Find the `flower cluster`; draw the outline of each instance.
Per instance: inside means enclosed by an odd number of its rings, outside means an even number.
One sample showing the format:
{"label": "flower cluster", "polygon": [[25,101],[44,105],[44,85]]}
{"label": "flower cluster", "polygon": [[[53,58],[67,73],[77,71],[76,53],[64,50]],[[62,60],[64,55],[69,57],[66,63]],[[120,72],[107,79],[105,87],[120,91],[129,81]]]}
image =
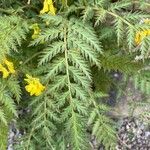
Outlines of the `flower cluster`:
{"label": "flower cluster", "polygon": [[40,14],[49,13],[53,15],[57,14],[56,13],[56,9],[53,4],[53,1],[51,0],[44,0],[43,7],[43,8],[40,12]]}
{"label": "flower cluster", "polygon": [[[136,33],[135,38],[135,42],[138,46],[141,42],[145,37],[150,35],[150,29],[146,29],[141,31],[140,31]],[[150,24],[150,20],[148,19],[144,19],[146,20],[141,21],[146,24]]]}
{"label": "flower cluster", "polygon": [[150,35],[150,29],[148,29],[146,30],[140,31],[136,33],[135,40],[135,42],[138,46],[141,42],[145,37]]}
{"label": "flower cluster", "polygon": [[0,72],[2,72],[3,76],[3,78],[7,78],[10,74],[14,74],[15,72],[13,63],[9,61],[6,59],[4,59],[2,64],[0,64]]}
{"label": "flower cluster", "polygon": [[38,78],[34,78],[31,76],[27,74],[26,77],[28,78],[24,79],[24,80],[29,84],[25,86],[26,91],[28,91],[32,97],[32,95],[38,96],[44,91],[45,87],[46,86],[43,86],[40,82]]}

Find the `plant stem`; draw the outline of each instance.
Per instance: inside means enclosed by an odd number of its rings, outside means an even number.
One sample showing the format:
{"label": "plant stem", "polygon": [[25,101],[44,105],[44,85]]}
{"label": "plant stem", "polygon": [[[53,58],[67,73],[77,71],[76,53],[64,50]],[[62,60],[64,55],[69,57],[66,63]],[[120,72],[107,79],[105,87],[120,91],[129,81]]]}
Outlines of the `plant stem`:
{"label": "plant stem", "polygon": [[107,13],[115,17],[120,19],[121,20],[126,24],[131,27],[134,28],[134,26],[126,20],[124,19],[120,16],[112,12],[108,11],[107,12]]}
{"label": "plant stem", "polygon": [[66,34],[67,30],[66,32],[66,27],[64,27],[64,38],[65,52],[65,59],[66,71],[68,86],[69,94],[70,100],[70,104],[72,100],[71,89],[71,84],[69,74],[69,70],[68,57],[67,43],[67,32]]}
{"label": "plant stem", "polygon": [[36,53],[26,60],[23,64],[24,65],[34,58],[35,57],[42,53],[43,52],[38,52]]}

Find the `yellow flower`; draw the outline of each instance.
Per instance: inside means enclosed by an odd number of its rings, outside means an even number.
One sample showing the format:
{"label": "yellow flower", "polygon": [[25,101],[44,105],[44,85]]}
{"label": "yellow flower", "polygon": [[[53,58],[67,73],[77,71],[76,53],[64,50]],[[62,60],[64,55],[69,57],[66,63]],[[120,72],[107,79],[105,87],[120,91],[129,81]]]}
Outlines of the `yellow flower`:
{"label": "yellow flower", "polygon": [[44,0],[43,7],[43,8],[40,12],[40,14],[42,14],[49,11],[49,8],[47,0]]}
{"label": "yellow flower", "polygon": [[41,29],[40,29],[38,24],[36,23],[32,25],[31,28],[32,29],[34,30],[32,37],[32,39],[34,39],[38,38],[39,35],[41,31]]}
{"label": "yellow flower", "polygon": [[9,72],[13,74],[15,73],[14,67],[13,63],[9,61],[6,59],[4,61],[4,65],[5,63],[7,67]]}
{"label": "yellow flower", "polygon": [[1,65],[0,63],[0,72],[2,72],[3,76],[3,78],[7,78],[9,75],[10,74],[14,74],[15,72],[14,66],[12,62],[11,62],[6,59],[4,59],[2,63]]}
{"label": "yellow flower", "polygon": [[7,78],[9,76],[9,72],[1,63],[0,66],[0,72],[4,73],[3,74],[3,78]]}
{"label": "yellow flower", "polygon": [[38,96],[44,91],[45,87],[46,86],[43,86],[40,82],[38,78],[34,78],[31,76],[27,74],[26,77],[28,77],[24,80],[29,84],[25,86],[26,91],[28,91],[32,97],[32,95]]}
{"label": "yellow flower", "polygon": [[138,46],[141,42],[145,37],[150,35],[150,29],[148,29],[146,30],[140,31],[136,33],[135,38],[135,42]]}
{"label": "yellow flower", "polygon": [[[142,31],[138,31],[135,36],[135,42],[138,46],[140,44],[145,37],[150,35],[150,29],[146,29]],[[144,18],[143,23],[150,24],[150,20],[149,19],[145,19]]]}
{"label": "yellow flower", "polygon": [[43,8],[40,12],[40,14],[49,13],[53,15],[57,14],[56,13],[56,9],[53,4],[53,1],[51,0],[44,0],[43,7]]}

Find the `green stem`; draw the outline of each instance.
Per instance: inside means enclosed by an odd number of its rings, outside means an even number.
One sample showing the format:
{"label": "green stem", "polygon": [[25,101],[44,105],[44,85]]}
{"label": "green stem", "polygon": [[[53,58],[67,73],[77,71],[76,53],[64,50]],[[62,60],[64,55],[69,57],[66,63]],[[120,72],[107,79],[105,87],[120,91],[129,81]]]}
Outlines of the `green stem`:
{"label": "green stem", "polygon": [[68,56],[67,41],[67,31],[65,26],[64,28],[64,38],[65,52],[65,57],[66,71],[68,85],[69,95],[69,101],[71,108],[71,119],[73,119],[73,130],[75,131],[70,130],[72,131],[69,131],[74,133],[74,139],[76,144],[75,145],[79,147],[79,142],[77,138],[78,136],[78,131],[76,126],[77,122],[77,120],[74,108],[72,95],[71,92],[71,83],[69,73],[69,69]]}
{"label": "green stem", "polygon": [[[44,122],[46,123],[48,119],[47,116],[47,102],[45,97],[44,100]],[[50,146],[52,150],[54,150],[54,149],[50,141],[49,140],[48,145],[46,142],[46,146],[49,147]],[[45,124],[44,126],[46,126]],[[47,139],[46,138],[46,140],[47,140]]]}
{"label": "green stem", "polygon": [[100,9],[104,9],[102,10],[107,12],[106,13],[116,18],[118,18],[124,22],[124,23],[133,28],[135,27],[129,22],[117,14],[110,11],[106,10],[103,8],[94,7],[93,9],[98,11]]}
{"label": "green stem", "polygon": [[34,125],[33,128],[32,128],[27,141],[27,146],[26,147],[27,149],[25,150],[29,150],[29,146],[30,144],[31,138],[35,129],[34,130]]}
{"label": "green stem", "polygon": [[68,55],[67,42],[67,35],[66,26],[64,29],[64,38],[65,52],[65,61],[66,71],[68,86],[70,101],[70,105],[72,101],[71,88],[71,84],[69,74],[69,68],[68,59]]}
{"label": "green stem", "polygon": [[131,27],[134,28],[134,27],[131,23],[124,19],[120,16],[112,12],[108,11],[107,10],[108,15],[109,13],[110,15],[116,17],[114,18],[119,18],[121,20],[126,24]]}
{"label": "green stem", "polygon": [[23,64],[24,65],[34,58],[35,57],[42,53],[43,52],[38,52],[36,53],[26,60]]}

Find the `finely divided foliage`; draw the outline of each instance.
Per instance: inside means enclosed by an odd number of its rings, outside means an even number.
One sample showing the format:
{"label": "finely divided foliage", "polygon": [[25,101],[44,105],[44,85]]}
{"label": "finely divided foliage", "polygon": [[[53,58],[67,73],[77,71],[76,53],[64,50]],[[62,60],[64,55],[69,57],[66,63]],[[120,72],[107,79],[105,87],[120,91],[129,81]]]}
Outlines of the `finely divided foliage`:
{"label": "finely divided foliage", "polygon": [[[109,92],[99,88],[104,86],[109,87],[109,85],[97,85],[96,81],[103,81],[100,84],[106,83],[111,84],[109,80],[110,71],[118,71],[125,74],[130,75],[143,67],[143,63],[134,59],[138,54],[138,58],[143,59],[149,58],[150,48],[149,46],[150,36],[146,34],[140,42],[136,43],[135,38],[138,32],[144,31],[150,29],[150,24],[143,21],[150,16],[139,10],[150,5],[143,0],[139,1],[140,9],[130,11],[135,2],[130,0],[123,0],[114,3],[107,0],[91,0],[69,1],[65,0],[59,1],[54,1],[50,0],[51,5],[56,8],[56,15],[46,14],[34,17],[35,12],[42,3],[34,0],[28,2],[34,7],[24,6],[24,1],[18,1],[22,11],[17,10],[11,15],[4,15],[0,16],[0,63],[8,55],[16,60],[18,69],[15,74],[10,76],[6,79],[0,78],[0,125],[3,130],[0,130],[0,150],[6,149],[7,141],[8,125],[13,116],[17,116],[17,103],[22,99],[20,106],[27,107],[27,121],[21,120],[22,123],[27,124],[25,128],[25,134],[21,140],[15,148],[17,150],[64,150],[68,149],[75,150],[86,150],[91,149],[90,142],[90,135],[94,136],[98,142],[104,145],[106,150],[115,149],[117,141],[116,131],[114,122],[106,114],[111,109],[99,100]],[[17,75],[21,76],[26,73],[32,73],[37,76],[45,88],[39,96],[29,96],[21,86],[25,83],[17,79]],[[141,89],[142,92],[149,94],[149,77],[146,72],[142,70],[134,77],[136,87]],[[31,42],[32,33],[30,32],[27,39],[26,34],[28,31],[28,23],[23,19],[24,17],[32,24],[35,20],[38,27],[38,32],[35,39]],[[11,12],[3,10],[6,14]],[[26,39],[25,44],[21,41]],[[14,51],[21,53],[17,55]],[[29,55],[33,55],[28,60]],[[20,13],[22,17],[19,17]]]}
{"label": "finely divided foliage", "polygon": [[[47,71],[45,78],[49,83],[47,94],[53,99],[47,99],[49,102],[54,100],[58,108],[57,112],[59,117],[59,122],[64,123],[63,127],[65,131],[65,135],[69,134],[70,135],[67,139],[67,141],[73,149],[87,149],[88,145],[86,134],[86,124],[85,120],[87,119],[88,115],[88,107],[90,102],[91,84],[92,79],[91,75],[90,66],[93,65],[100,66],[98,56],[102,51],[100,44],[92,27],[88,25],[83,24],[80,20],[73,18],[69,20],[63,19],[58,16],[54,17],[47,15],[43,17],[44,21],[48,20],[52,24],[52,28],[50,27],[45,29],[39,38],[35,40],[32,44],[36,44],[44,40],[45,43],[50,43],[44,50],[38,65],[44,65],[50,62],[50,67]],[[40,102],[38,106],[36,102],[37,107],[36,112],[40,110],[41,104]],[[51,124],[47,125],[47,129],[51,130]],[[48,106],[45,107],[50,115],[50,109],[47,108]],[[52,120],[57,120],[56,117],[52,117]],[[59,17],[62,21],[63,22],[59,22]],[[42,129],[45,124],[41,125]],[[40,120],[40,116],[36,119]],[[52,30],[54,32],[47,32]],[[49,122],[48,118],[45,119]],[[55,27],[55,30],[51,29]],[[39,129],[36,127],[35,125],[35,129]],[[51,140],[49,138],[49,144]],[[45,115],[44,112],[41,114]]]}
{"label": "finely divided foliage", "polygon": [[[129,0],[123,0],[119,2],[110,4],[108,0],[107,3],[109,4],[105,5],[107,4],[102,2],[104,1],[102,0],[99,1],[90,1],[89,4],[89,6],[88,8],[87,4],[85,7],[79,8],[77,6],[77,9],[81,8],[80,9],[82,10],[82,18],[84,22],[90,20],[92,17],[95,21],[95,26],[98,26],[100,23],[107,22],[108,17],[109,18],[113,19],[110,21],[113,22],[114,28],[115,26],[115,31],[116,33],[118,46],[123,45],[128,45],[128,50],[133,52],[135,51],[139,51],[143,59],[148,57],[149,53],[149,44],[146,44],[149,42],[149,38],[150,36],[145,37],[140,44],[140,46],[135,44],[135,36],[138,31],[140,31],[148,29],[150,25],[148,24],[140,23],[139,25],[139,22],[141,22],[145,19],[149,18],[149,15],[146,13],[141,12],[138,10],[134,12],[129,12],[128,9],[135,3]],[[142,1],[140,2],[144,5],[148,5],[147,4]],[[89,7],[91,8],[89,12]],[[108,24],[110,23],[108,20]],[[137,47],[137,48],[134,47],[138,46]],[[92,16],[90,15],[93,14]],[[91,12],[92,10],[92,14]]]}
{"label": "finely divided foliage", "polygon": [[[2,131],[1,129],[0,132],[0,149],[6,149],[7,142],[8,128],[9,123],[13,116],[17,116],[16,104],[15,103],[19,102],[21,98],[21,89],[16,76],[11,75],[7,81],[4,79],[0,79],[0,123]],[[6,55],[7,54],[11,55],[9,54],[13,51],[11,50],[17,51],[19,45],[20,47],[21,45],[22,40],[26,38],[26,32],[28,31],[28,27],[26,22],[21,18],[16,16],[1,16],[0,19],[0,53],[1,53],[0,57],[0,61],[2,61]]]}
{"label": "finely divided foliage", "polygon": [[16,47],[21,46],[22,39],[26,39],[26,33],[28,30],[27,22],[26,22],[21,18],[16,16],[12,16],[8,17],[9,16],[4,16],[2,17],[1,15],[0,20],[0,38],[1,36],[0,45],[0,53],[1,53],[0,57],[1,59],[6,56],[5,55],[10,53],[12,49],[13,50],[16,51],[19,49]]}
{"label": "finely divided foliage", "polygon": [[21,89],[19,84],[15,77],[11,77],[7,82],[1,79],[0,82],[0,123],[2,130],[0,130],[0,149],[6,149],[7,140],[8,128],[9,123],[13,116],[16,116],[17,118],[17,112],[16,108],[15,101],[18,102],[20,101],[21,93]]}

